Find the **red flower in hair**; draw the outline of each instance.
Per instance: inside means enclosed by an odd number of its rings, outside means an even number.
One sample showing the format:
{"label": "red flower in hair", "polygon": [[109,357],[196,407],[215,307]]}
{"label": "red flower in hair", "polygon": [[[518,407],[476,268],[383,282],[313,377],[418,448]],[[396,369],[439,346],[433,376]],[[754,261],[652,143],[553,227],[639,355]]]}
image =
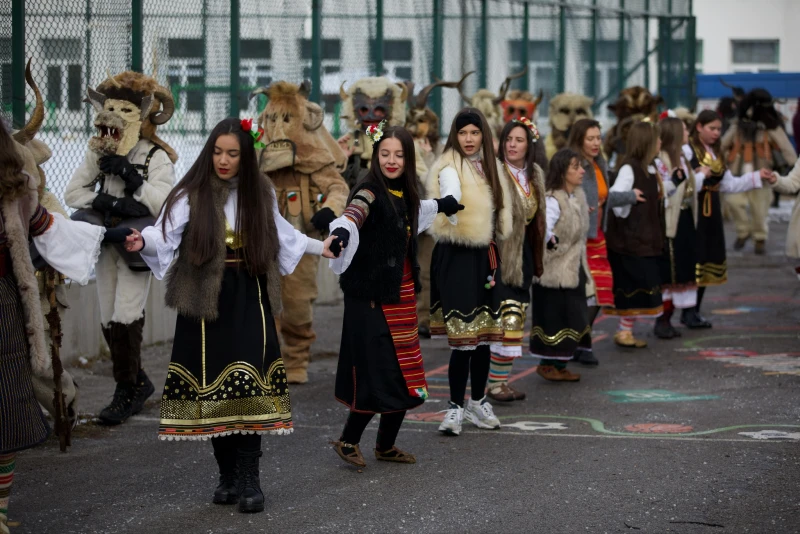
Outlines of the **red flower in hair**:
{"label": "red flower in hair", "polygon": [[244,131],[249,133],[251,131],[252,127],[252,120],[253,119],[250,118],[246,119],[242,119],[241,122],[241,126],[243,130]]}

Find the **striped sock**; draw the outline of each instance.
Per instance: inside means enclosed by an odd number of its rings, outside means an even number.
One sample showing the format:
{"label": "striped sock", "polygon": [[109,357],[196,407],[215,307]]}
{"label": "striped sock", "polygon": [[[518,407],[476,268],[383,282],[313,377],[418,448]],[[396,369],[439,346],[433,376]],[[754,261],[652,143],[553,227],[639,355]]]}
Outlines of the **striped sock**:
{"label": "striped sock", "polygon": [[498,384],[507,383],[512,367],[514,359],[513,357],[507,357],[492,353],[490,359],[490,368],[488,380],[488,386],[490,389],[492,385]]}
{"label": "striped sock", "polygon": [[624,330],[630,331],[632,330],[635,322],[635,318],[628,318],[622,317],[624,318],[620,318],[619,329],[621,331],[626,331]]}
{"label": "striped sock", "polygon": [[14,474],[16,453],[11,453],[13,454],[0,455],[0,515],[4,515],[7,516],[10,493]]}

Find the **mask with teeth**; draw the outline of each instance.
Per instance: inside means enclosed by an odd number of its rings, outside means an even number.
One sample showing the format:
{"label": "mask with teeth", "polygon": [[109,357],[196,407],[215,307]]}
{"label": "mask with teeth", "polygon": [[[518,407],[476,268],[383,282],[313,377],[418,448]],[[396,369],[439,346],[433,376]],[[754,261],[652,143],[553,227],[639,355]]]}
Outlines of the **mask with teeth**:
{"label": "mask with teeth", "polygon": [[110,98],[90,89],[89,94],[89,100],[97,112],[94,122],[97,134],[89,140],[89,147],[99,155],[119,155],[126,156],[139,140],[142,122],[148,114],[153,101],[152,96],[143,97],[141,107],[132,102],[125,100]]}

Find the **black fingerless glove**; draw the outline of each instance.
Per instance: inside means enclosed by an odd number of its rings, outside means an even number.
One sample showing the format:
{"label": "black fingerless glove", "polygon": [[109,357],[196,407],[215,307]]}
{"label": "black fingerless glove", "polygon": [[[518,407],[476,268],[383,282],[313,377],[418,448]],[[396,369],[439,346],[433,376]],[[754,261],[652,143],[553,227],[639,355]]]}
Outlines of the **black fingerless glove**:
{"label": "black fingerless glove", "polygon": [[337,237],[330,245],[330,251],[337,257],[339,256],[343,248],[347,247],[349,243],[350,232],[343,228],[336,228],[330,234]]}
{"label": "black fingerless glove", "polygon": [[103,239],[102,243],[125,243],[126,237],[132,233],[132,230],[129,228],[110,228],[106,230]]}
{"label": "black fingerless glove", "polygon": [[675,187],[679,187],[686,179],[687,177],[683,170],[679,168],[672,173],[671,180]]}
{"label": "black fingerless glove", "polygon": [[337,218],[331,208],[325,207],[312,216],[310,222],[315,228],[321,232],[327,232],[329,228],[329,224]]}
{"label": "black fingerless glove", "polygon": [[94,200],[92,202],[92,209],[93,209],[104,214],[111,212],[113,204],[117,199],[117,198],[105,193],[98,193]]}
{"label": "black fingerless glove", "polygon": [[451,195],[442,198],[436,199],[437,205],[437,213],[443,213],[448,216],[456,214],[459,211],[465,209],[464,205],[459,204],[457,200]]}
{"label": "black fingerless glove", "polygon": [[137,172],[135,168],[125,156],[117,155],[108,155],[100,158],[99,163],[99,168],[103,173],[118,176],[126,182],[125,189],[129,194],[133,194],[143,183],[143,177]]}

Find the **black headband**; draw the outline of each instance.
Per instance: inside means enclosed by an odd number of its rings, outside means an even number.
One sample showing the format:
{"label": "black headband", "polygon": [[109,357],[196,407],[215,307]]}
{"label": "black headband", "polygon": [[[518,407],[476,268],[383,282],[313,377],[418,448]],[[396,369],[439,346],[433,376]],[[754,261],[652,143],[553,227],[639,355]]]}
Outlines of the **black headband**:
{"label": "black headband", "polygon": [[473,125],[481,129],[482,127],[480,116],[474,112],[468,111],[458,115],[455,122],[456,128],[456,132],[468,125]]}

